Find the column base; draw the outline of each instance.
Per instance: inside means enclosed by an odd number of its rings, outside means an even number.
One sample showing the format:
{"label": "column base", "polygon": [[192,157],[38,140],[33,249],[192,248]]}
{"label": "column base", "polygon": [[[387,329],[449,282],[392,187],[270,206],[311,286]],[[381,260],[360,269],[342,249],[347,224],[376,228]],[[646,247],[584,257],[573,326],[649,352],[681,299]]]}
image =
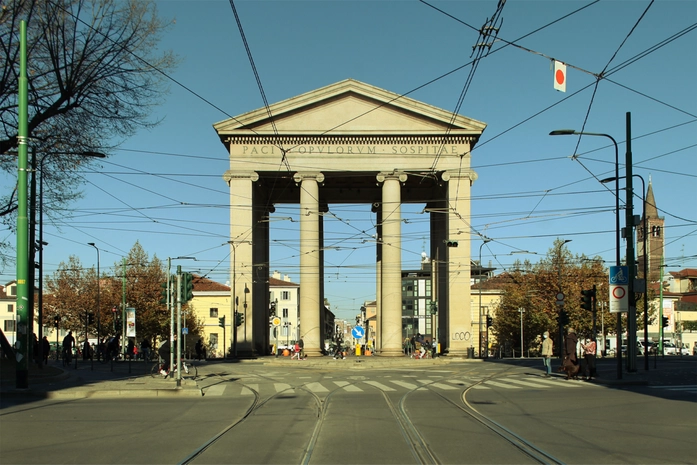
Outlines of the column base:
{"label": "column base", "polygon": [[396,349],[385,349],[381,350],[378,356],[381,357],[405,357],[405,355],[403,349],[398,349],[394,348]]}

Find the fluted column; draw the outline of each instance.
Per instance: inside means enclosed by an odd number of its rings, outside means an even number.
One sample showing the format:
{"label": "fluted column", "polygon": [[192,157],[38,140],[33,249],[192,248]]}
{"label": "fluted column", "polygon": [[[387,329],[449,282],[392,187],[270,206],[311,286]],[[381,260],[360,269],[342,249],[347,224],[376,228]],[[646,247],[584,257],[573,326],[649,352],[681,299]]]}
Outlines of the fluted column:
{"label": "fluted column", "polygon": [[322,305],[320,291],[320,245],[319,202],[319,183],[324,181],[324,174],[315,172],[313,173],[295,173],[294,178],[295,182],[300,184],[300,310],[300,334],[303,339],[305,354],[309,356],[321,356],[321,339],[320,314]]}
{"label": "fluted column", "polygon": [[403,356],[401,331],[402,315],[401,251],[401,193],[400,182],[407,181],[407,174],[393,172],[391,173],[381,173],[377,174],[377,180],[382,183],[382,235],[380,239],[382,244],[382,338],[382,356]]}

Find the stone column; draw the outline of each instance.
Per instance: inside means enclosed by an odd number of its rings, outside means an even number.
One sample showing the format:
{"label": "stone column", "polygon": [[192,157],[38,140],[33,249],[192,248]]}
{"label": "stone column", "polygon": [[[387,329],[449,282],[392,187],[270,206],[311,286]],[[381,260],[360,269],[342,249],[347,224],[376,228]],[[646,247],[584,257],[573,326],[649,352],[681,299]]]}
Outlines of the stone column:
{"label": "stone column", "polygon": [[383,315],[382,322],[382,356],[403,356],[402,345],[402,293],[401,270],[401,193],[400,182],[407,181],[407,175],[403,173],[392,172],[377,174],[377,180],[383,183],[382,190],[382,234],[380,238],[382,246],[382,305],[381,310]]}
{"label": "stone column", "polygon": [[[376,338],[376,345],[375,349],[377,354],[379,355],[382,349],[382,272],[382,245],[379,239],[376,244],[376,326],[375,330]],[[382,204],[377,202],[372,205],[372,212],[376,213],[376,231],[378,239],[382,237]]]}
{"label": "stone column", "polygon": [[320,241],[319,188],[318,183],[323,182],[325,176],[319,172],[309,173],[294,174],[294,181],[300,184],[300,290],[300,334],[304,343],[304,353],[309,356],[322,356],[321,345],[320,313],[322,304],[320,293]]}
{"label": "stone column", "polygon": [[442,180],[448,182],[448,239],[458,241],[458,247],[448,248],[448,297],[449,324],[447,337],[451,340],[449,354],[455,356],[466,356],[468,348],[475,348],[478,342],[478,326],[475,327],[472,315],[470,284],[471,266],[470,240],[471,228],[469,223],[470,213],[470,192],[471,184],[476,178],[476,174],[468,170],[443,173]]}
{"label": "stone column", "polygon": [[[248,311],[243,325],[238,328],[234,327],[234,310],[243,312],[242,303],[244,299],[244,285],[253,281],[251,273],[253,261],[252,235],[254,220],[253,183],[259,181],[259,175],[255,172],[239,172],[228,170],[223,177],[228,184],[230,191],[230,237],[229,241],[231,248],[230,265],[230,284],[231,290],[230,313],[227,317],[230,326],[228,332],[229,340],[219,345],[219,350],[224,349],[225,355],[232,346],[233,331],[237,331],[237,345],[238,353],[252,352],[251,330],[253,322],[252,312]],[[235,306],[235,297],[238,297],[240,304],[236,310]],[[247,301],[249,306],[253,305],[249,293]]]}

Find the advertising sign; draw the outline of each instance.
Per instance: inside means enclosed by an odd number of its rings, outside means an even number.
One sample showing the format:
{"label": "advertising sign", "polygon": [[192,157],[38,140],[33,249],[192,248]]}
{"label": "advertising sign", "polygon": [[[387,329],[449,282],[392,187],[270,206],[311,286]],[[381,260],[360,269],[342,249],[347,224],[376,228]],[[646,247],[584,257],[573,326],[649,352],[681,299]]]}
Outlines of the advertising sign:
{"label": "advertising sign", "polygon": [[126,337],[136,337],[136,312],[135,308],[126,308],[126,326],[127,324],[126,333]]}

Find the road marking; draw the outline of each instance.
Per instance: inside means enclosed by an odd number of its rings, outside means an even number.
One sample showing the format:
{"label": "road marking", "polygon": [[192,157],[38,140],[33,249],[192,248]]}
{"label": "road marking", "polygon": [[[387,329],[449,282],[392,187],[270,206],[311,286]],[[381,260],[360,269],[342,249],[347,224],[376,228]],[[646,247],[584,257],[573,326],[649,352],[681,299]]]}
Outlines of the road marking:
{"label": "road marking", "polygon": [[278,393],[291,389],[291,386],[289,384],[281,383],[274,383],[274,386],[277,393]]}
{"label": "road marking", "polygon": [[205,395],[208,396],[222,396],[227,386],[226,384],[218,384],[211,386],[205,390]]}
{"label": "road marking", "polygon": [[535,380],[536,383],[540,383],[552,385],[556,387],[575,388],[581,387],[581,385],[574,383],[570,383],[566,382],[563,378],[554,378],[550,379],[541,379]]}
{"label": "road marking", "polygon": [[312,383],[308,383],[305,387],[312,392],[318,393],[319,392],[328,392],[330,391],[319,383],[315,382]]}
{"label": "road marking", "polygon": [[501,383],[494,381],[488,380],[483,382],[488,385],[504,388],[507,389],[520,389],[520,387],[518,386],[512,386],[507,384]]}
{"label": "road marking", "polygon": [[347,391],[356,392],[362,392],[363,390],[356,386],[345,381],[333,381],[333,383]]}
{"label": "road marking", "polygon": [[383,391],[395,391],[395,389],[375,381],[364,381],[365,383],[375,387]]}
{"label": "road marking", "polygon": [[426,389],[415,384],[402,381],[400,381],[390,380],[390,382],[399,386],[405,388],[413,390],[417,389],[420,390],[426,390]]}
{"label": "road marking", "polygon": [[482,390],[486,390],[490,389],[489,387],[481,385],[482,384],[474,384],[478,381],[473,382],[469,380],[450,379],[446,381],[448,382],[460,385],[464,384],[464,385],[473,389]]}
{"label": "road marking", "polygon": [[549,388],[550,386],[542,384],[539,384],[531,382],[513,379],[511,378],[499,378],[500,380],[510,382],[516,384],[520,384],[524,386],[536,388]]}
{"label": "road marking", "polygon": [[649,388],[654,389],[664,389],[674,391],[684,391],[692,393],[693,392],[697,392],[697,385],[666,385],[664,386],[649,386]]}
{"label": "road marking", "polygon": [[254,395],[254,393],[252,390],[245,386],[244,385],[241,389],[240,395],[243,396],[250,395]]}
{"label": "road marking", "polygon": [[444,390],[454,390],[458,389],[458,388],[448,385],[440,383],[433,383],[429,381],[423,380],[418,380],[418,382],[425,385],[435,387]]}

